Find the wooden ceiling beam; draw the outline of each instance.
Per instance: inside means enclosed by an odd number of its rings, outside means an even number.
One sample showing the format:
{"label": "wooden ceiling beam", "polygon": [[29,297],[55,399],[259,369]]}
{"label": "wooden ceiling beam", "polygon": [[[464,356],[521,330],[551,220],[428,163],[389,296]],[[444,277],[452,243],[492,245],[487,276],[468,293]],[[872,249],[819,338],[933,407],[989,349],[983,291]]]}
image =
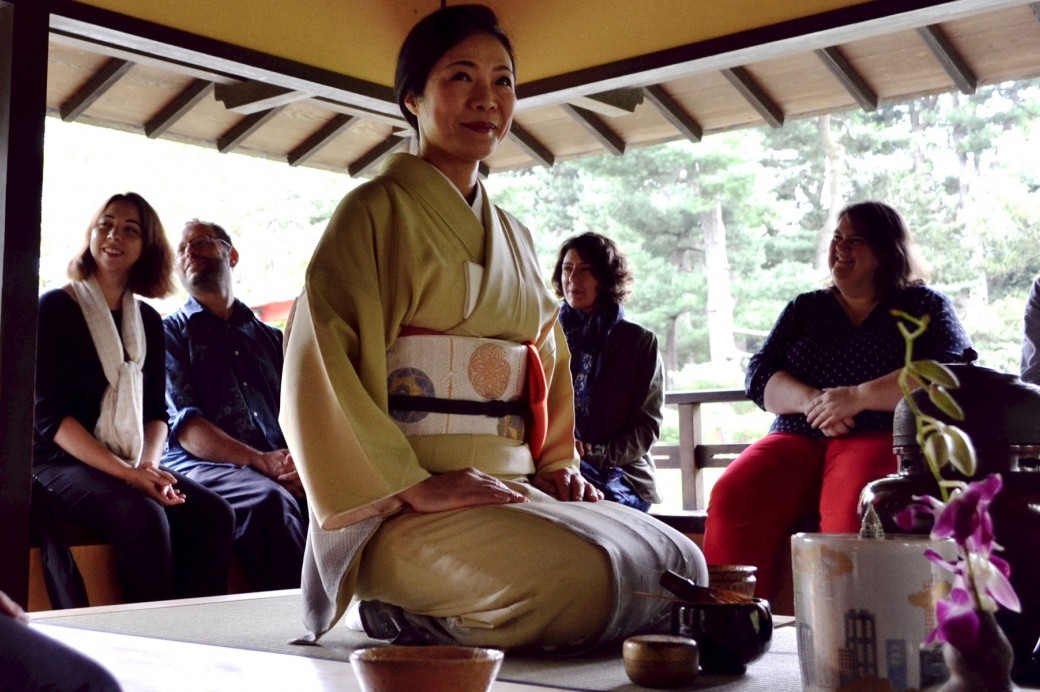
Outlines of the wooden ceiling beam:
{"label": "wooden ceiling beam", "polygon": [[937,25],[929,25],[918,29],[918,33],[936,58],[961,92],[967,94],[974,94],[977,88],[978,80],[955,47],[948,40]]}
{"label": "wooden ceiling beam", "polygon": [[407,144],[411,137],[403,137],[392,135],[371,149],[348,166],[348,174],[352,177],[361,176],[373,169],[385,158]]}
{"label": "wooden ceiling beam", "polygon": [[635,88],[633,89],[620,89],[594,94],[574,97],[568,100],[570,104],[606,117],[618,117],[632,114],[638,106],[642,104],[644,98],[642,89]]}
{"label": "wooden ceiling beam", "polygon": [[157,138],[167,130],[196,105],[212,92],[214,84],[206,80],[196,79],[183,90],[158,113],[145,123],[144,128],[147,138]]}
{"label": "wooden ceiling beam", "polygon": [[68,122],[74,121],[116,83],[124,75],[133,67],[134,63],[124,60],[112,58],[108,60],[70,99],[61,105],[60,114],[62,120]]}
{"label": "wooden ceiling beam", "polygon": [[215,98],[222,103],[229,110],[245,115],[249,115],[310,98],[309,94],[257,81],[249,80],[241,82],[216,85]]}
{"label": "wooden ceiling beam", "polygon": [[510,139],[516,143],[519,147],[540,165],[550,168],[554,165],[555,159],[554,155],[539,141],[535,137],[525,130],[514,121],[511,127],[509,135]]}
{"label": "wooden ceiling beam", "polygon": [[829,47],[814,51],[817,56],[842,85],[865,111],[872,112],[876,110],[878,105],[878,96],[869,86],[862,77],[848,62],[836,47]]}
{"label": "wooden ceiling beam", "polygon": [[694,142],[699,142],[703,136],[703,127],[693,118],[659,85],[651,85],[644,88],[645,98],[659,111],[661,115],[687,139]]}
{"label": "wooden ceiling beam", "polygon": [[626,147],[625,142],[602,122],[597,115],[587,110],[567,104],[561,104],[561,108],[574,120],[584,128],[592,137],[614,155],[623,155]]}
{"label": "wooden ceiling beam", "polygon": [[217,139],[217,149],[222,153],[226,153],[238,147],[238,145],[281,111],[284,106],[246,116]]}
{"label": "wooden ceiling beam", "polygon": [[726,78],[773,129],[782,127],[784,120],[784,114],[780,108],[764,91],[744,67],[733,67],[721,71]]}
{"label": "wooden ceiling beam", "polygon": [[290,166],[297,166],[311,157],[348,129],[359,122],[359,119],[349,115],[337,114],[310,136],[300,145],[288,153],[287,160]]}

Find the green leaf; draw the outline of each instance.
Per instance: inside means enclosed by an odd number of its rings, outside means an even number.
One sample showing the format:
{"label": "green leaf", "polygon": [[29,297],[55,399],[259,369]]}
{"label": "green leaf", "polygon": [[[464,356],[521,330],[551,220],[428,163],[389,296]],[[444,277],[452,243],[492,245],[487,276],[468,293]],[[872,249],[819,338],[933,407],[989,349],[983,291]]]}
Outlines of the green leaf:
{"label": "green leaf", "polygon": [[956,376],[950,369],[934,360],[928,359],[923,360],[918,360],[911,363],[911,369],[928,383],[939,385],[951,389],[959,387],[959,382]]}
{"label": "green leaf", "polygon": [[945,433],[936,432],[926,437],[923,449],[924,455],[930,466],[934,469],[941,469],[946,466],[950,459],[950,447]]}
{"label": "green leaf", "polygon": [[964,420],[964,414],[962,409],[942,385],[932,385],[927,388],[928,395],[931,402],[944,413],[948,416],[956,420]]}
{"label": "green leaf", "polygon": [[945,430],[951,445],[949,460],[952,465],[961,473],[969,477],[974,476],[977,467],[975,450],[969,436],[961,428],[950,426]]}

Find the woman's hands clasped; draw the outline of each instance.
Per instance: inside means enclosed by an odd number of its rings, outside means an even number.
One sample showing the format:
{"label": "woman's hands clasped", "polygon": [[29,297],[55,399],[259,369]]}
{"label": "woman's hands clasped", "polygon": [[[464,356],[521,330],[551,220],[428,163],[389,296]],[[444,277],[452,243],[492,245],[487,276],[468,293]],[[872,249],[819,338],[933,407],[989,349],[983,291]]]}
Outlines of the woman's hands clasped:
{"label": "woman's hands clasped", "polygon": [[129,468],[123,479],[130,485],[164,506],[170,506],[182,504],[186,501],[186,496],[173,487],[177,482],[177,478],[170,473],[157,467],[146,465],[142,465],[135,468]]}
{"label": "woman's hands clasped", "polygon": [[808,423],[814,428],[818,429],[830,438],[848,434],[855,427],[854,417],[865,408],[860,400],[858,386],[846,386],[823,390],[808,402],[805,412]]}

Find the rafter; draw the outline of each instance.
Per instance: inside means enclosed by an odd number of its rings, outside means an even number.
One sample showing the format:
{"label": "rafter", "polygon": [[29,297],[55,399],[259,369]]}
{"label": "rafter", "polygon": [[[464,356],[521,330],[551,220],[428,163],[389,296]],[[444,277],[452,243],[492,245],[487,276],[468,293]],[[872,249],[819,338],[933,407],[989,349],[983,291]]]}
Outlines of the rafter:
{"label": "rafter", "polygon": [[876,111],[878,103],[878,96],[869,86],[862,77],[848,62],[836,46],[815,50],[816,55],[864,110],[869,112]]}
{"label": "rafter", "polygon": [[697,121],[693,118],[659,85],[652,85],[644,88],[645,97],[661,114],[674,127],[687,139],[694,142],[699,142],[703,136],[703,129]]}
{"label": "rafter", "polygon": [[552,167],[555,161],[555,158],[551,151],[547,148],[532,135],[521,127],[514,121],[510,130],[509,137],[513,141],[526,153],[538,163],[546,167]]}
{"label": "rafter", "polygon": [[413,138],[391,135],[382,142],[371,149],[348,166],[348,172],[351,177],[361,176],[373,169],[387,156],[397,151],[408,143]]}
{"label": "rafter", "polygon": [[618,117],[632,114],[643,101],[643,93],[641,89],[634,88],[632,89],[619,89],[595,94],[573,97],[567,100],[572,105],[596,113],[605,117]]}
{"label": "rafter", "polygon": [[249,80],[235,83],[216,85],[215,98],[222,103],[228,110],[247,115],[256,113],[310,98],[310,94],[256,81]]}
{"label": "rafter", "polygon": [[206,80],[196,79],[170,102],[158,113],[145,123],[144,129],[146,136],[153,139],[160,136],[196,105],[212,92],[214,84]]}
{"label": "rafter", "polygon": [[252,134],[281,111],[283,107],[280,107],[246,116],[234,126],[217,139],[217,149],[223,154],[236,148],[244,140]]}
{"label": "rafter", "polygon": [[918,33],[961,92],[972,95],[976,91],[978,80],[955,47],[948,40],[937,25],[931,25],[917,29]]}
{"label": "rafter", "polygon": [[726,78],[741,94],[763,118],[769,125],[775,128],[782,127],[784,120],[784,114],[780,108],[764,91],[744,67],[733,67],[721,71]]}
{"label": "rafter", "polygon": [[337,114],[309,137],[300,145],[288,153],[287,160],[290,166],[297,166],[307,160],[348,129],[359,122],[357,118],[347,115]]}
{"label": "rafter", "polygon": [[134,63],[125,60],[115,59],[110,59],[94,74],[86,84],[82,87],[66,102],[60,107],[60,114],[63,121],[70,122],[74,121],[106,92],[124,75],[133,67]]}
{"label": "rafter", "polygon": [[616,155],[623,155],[626,145],[624,141],[612,131],[593,113],[584,109],[561,103],[561,108],[573,119],[579,124],[595,139],[609,151]]}

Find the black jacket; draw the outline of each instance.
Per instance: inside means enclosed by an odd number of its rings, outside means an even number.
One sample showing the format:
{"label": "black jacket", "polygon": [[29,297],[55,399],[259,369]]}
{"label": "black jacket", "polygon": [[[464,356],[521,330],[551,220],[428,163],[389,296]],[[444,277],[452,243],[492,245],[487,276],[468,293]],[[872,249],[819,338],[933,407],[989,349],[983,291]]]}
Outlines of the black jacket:
{"label": "black jacket", "polygon": [[659,437],[662,415],[664,376],[656,336],[650,331],[635,323],[622,319],[611,328],[599,378],[591,384],[589,421],[577,421],[586,438],[581,441],[588,446],[583,460],[597,467],[619,467],[629,485],[647,502],[660,502],[655,483],[655,469],[650,450]]}

